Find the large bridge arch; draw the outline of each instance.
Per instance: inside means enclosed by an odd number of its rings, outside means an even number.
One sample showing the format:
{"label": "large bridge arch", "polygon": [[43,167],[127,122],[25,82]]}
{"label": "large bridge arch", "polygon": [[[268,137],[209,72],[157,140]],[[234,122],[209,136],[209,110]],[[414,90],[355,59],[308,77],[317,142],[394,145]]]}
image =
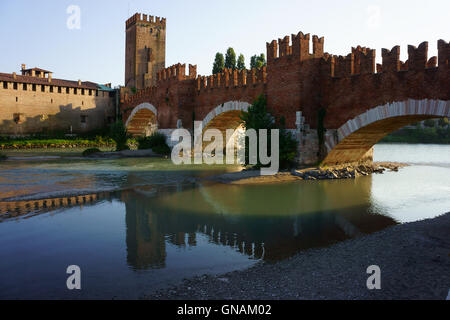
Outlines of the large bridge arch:
{"label": "large bridge arch", "polygon": [[147,136],[154,132],[157,128],[157,117],[158,115],[156,107],[149,103],[142,103],[135,107],[132,111],[125,124],[126,127],[129,133],[135,136],[143,135]]}
{"label": "large bridge arch", "polygon": [[375,144],[388,134],[412,123],[428,119],[450,117],[450,101],[434,100],[425,99],[421,100],[417,100],[409,99],[409,100],[390,103],[373,108],[348,121],[343,125],[333,134],[327,136],[325,144],[328,153],[322,164],[331,165],[336,164],[358,162],[366,155]]}

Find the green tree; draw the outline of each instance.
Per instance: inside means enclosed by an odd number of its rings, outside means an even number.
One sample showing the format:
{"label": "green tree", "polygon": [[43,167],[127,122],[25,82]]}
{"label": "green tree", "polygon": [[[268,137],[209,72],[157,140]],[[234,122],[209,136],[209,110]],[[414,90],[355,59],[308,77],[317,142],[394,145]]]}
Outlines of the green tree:
{"label": "green tree", "polygon": [[264,54],[263,53],[258,56],[259,55],[255,55],[251,57],[250,66],[251,69],[259,69],[267,65],[266,59]]}
{"label": "green tree", "polygon": [[243,54],[240,54],[237,61],[237,68],[238,70],[242,70],[246,69],[245,62],[245,58]]}
{"label": "green tree", "polygon": [[232,70],[236,69],[236,55],[234,49],[230,47],[227,51],[225,57],[225,68],[232,69]]}
{"label": "green tree", "polygon": [[216,52],[215,60],[213,65],[213,69],[212,73],[215,74],[222,72],[225,66],[225,63],[223,54],[218,52],[217,54]]}
{"label": "green tree", "polygon": [[[249,108],[247,112],[242,112],[240,117],[246,130],[251,129],[255,129],[256,131],[258,140],[257,144],[259,147],[259,129],[268,129],[268,140],[271,137],[270,130],[275,129],[280,130],[279,148],[280,164],[281,169],[292,167],[294,164],[295,157],[297,152],[297,142],[292,135],[292,134],[285,129],[285,118],[279,118],[278,125],[274,118],[268,111],[267,106],[267,102],[264,96],[261,95]],[[246,163],[249,164],[249,146],[246,141]],[[256,168],[261,167],[261,164],[258,152],[258,158]],[[269,140],[267,146],[271,145]]]}

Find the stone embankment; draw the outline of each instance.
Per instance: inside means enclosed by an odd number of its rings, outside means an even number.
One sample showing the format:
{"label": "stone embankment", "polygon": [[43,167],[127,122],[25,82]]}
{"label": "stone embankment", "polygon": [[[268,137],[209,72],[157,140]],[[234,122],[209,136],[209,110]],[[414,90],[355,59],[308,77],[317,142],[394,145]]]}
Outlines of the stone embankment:
{"label": "stone embankment", "polygon": [[401,168],[407,166],[406,164],[393,162],[377,162],[379,163],[352,164],[328,167],[312,167],[296,169],[286,172],[280,172],[274,175],[264,176],[260,175],[260,170],[245,170],[238,172],[233,172],[207,178],[209,180],[229,184],[254,184],[273,183],[288,182],[302,180],[321,180],[344,179],[354,179],[361,176],[367,176],[375,173],[377,174],[381,174],[387,171],[397,171]]}
{"label": "stone embankment", "polygon": [[309,168],[301,170],[294,170],[290,173],[301,178],[304,180],[314,180],[337,179],[351,179],[355,178],[359,176],[367,176],[374,173],[381,174],[387,170],[394,171],[398,171],[402,167],[406,166],[405,164],[389,162],[383,162],[385,163],[362,164],[355,165],[318,168],[313,169]]}

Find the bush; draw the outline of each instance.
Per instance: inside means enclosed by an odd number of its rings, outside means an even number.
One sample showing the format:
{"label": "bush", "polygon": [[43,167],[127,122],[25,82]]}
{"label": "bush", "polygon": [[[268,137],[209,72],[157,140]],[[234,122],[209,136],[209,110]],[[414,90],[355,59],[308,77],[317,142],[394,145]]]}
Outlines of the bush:
{"label": "bush", "polygon": [[166,142],[166,137],[165,135],[161,133],[155,132],[150,136],[137,138],[138,148],[140,150],[150,149],[154,149],[156,147],[166,147],[170,149],[168,146]]}
{"label": "bush", "polygon": [[160,155],[169,155],[171,154],[171,150],[169,146],[166,144],[167,145],[162,145],[156,146],[152,148],[152,151]]}
{"label": "bush", "polygon": [[95,148],[91,148],[89,149],[88,149],[84,151],[83,150],[82,156],[85,157],[89,156],[93,154],[101,152],[99,149]]}
{"label": "bush", "polygon": [[2,160],[6,160],[7,158],[7,156],[1,153],[0,154],[0,162]]}
{"label": "bush", "polygon": [[127,141],[129,137],[129,135],[125,126],[121,120],[119,120],[112,124],[110,130],[110,135],[111,139],[115,141],[116,145],[116,151],[128,150],[130,149],[128,145],[127,146]]}
{"label": "bush", "polygon": [[[262,95],[248,108],[248,112],[242,112],[241,119],[246,129],[254,129],[257,131],[258,147],[259,145],[259,129],[268,129],[268,139],[270,139],[270,129],[276,129],[280,130],[279,141],[279,151],[280,169],[285,169],[290,168],[295,165],[295,158],[297,154],[297,142],[290,132],[285,129],[285,119],[281,117],[278,121],[267,111],[267,101]],[[249,147],[246,141],[246,164],[249,164]],[[262,166],[259,157],[259,151],[258,154],[258,159],[255,168],[259,168]],[[270,146],[272,142],[268,141],[267,145]]]}

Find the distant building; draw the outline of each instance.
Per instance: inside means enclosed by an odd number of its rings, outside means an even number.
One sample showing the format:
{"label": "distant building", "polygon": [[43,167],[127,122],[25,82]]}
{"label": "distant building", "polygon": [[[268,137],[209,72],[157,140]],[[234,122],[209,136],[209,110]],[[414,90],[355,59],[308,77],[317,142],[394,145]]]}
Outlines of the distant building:
{"label": "distant building", "polygon": [[15,74],[0,73],[0,135],[21,135],[50,132],[77,133],[86,132],[102,128],[106,125],[115,121],[118,107],[118,93],[109,85],[101,85],[91,82],[74,81],[58,79],[53,79],[52,72],[38,68],[27,69],[23,63],[20,75]]}

